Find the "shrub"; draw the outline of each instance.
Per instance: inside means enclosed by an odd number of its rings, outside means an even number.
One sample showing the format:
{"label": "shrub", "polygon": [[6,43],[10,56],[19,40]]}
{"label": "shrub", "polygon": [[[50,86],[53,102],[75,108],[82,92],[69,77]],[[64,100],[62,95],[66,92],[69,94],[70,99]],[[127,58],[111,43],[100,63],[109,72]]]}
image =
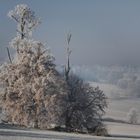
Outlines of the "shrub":
{"label": "shrub", "polygon": [[107,103],[106,99],[107,99],[105,95],[98,87],[94,88],[75,75],[71,74],[69,77],[68,84],[70,92],[69,93],[68,98],[68,102],[66,114],[66,127],[68,131],[76,131],[81,132],[96,133],[101,134],[100,130],[104,130],[102,133],[106,134],[107,131],[106,130],[103,124],[102,120],[102,116],[105,112],[105,108],[107,107]]}
{"label": "shrub", "polygon": [[136,109],[135,108],[131,108],[128,113],[127,115],[128,121],[129,123],[133,124],[137,124],[138,122],[138,113]]}

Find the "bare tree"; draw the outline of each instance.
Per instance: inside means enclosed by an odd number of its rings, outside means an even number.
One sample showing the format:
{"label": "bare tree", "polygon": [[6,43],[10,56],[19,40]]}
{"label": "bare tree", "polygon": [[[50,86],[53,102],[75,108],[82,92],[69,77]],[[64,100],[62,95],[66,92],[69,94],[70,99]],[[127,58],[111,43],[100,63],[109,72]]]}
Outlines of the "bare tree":
{"label": "bare tree", "polygon": [[107,130],[106,130],[102,121],[102,116],[105,112],[105,108],[107,107],[106,97],[104,93],[97,87],[95,88],[91,87],[88,83],[85,82],[77,76],[73,74],[70,70],[71,70],[70,63],[70,56],[71,52],[69,44],[71,39],[72,34],[68,34],[67,37],[67,45],[68,43],[67,52],[67,62],[65,68],[65,78],[70,91],[68,94],[67,109],[65,115],[65,125],[67,130],[69,131],[86,132],[91,133],[95,133],[98,135],[105,135],[107,134]]}
{"label": "bare tree", "polygon": [[[66,115],[66,128],[70,131],[75,131],[84,132],[93,133],[97,132],[97,134],[101,133],[101,131],[103,131],[103,129],[100,131],[99,130],[104,127],[104,126],[102,120],[102,116],[105,112],[105,108],[107,107],[106,97],[102,91],[97,87],[95,88],[91,87],[88,83],[85,82],[75,75],[71,74],[69,77],[69,87],[70,91],[68,101],[68,105]],[[107,132],[104,128],[104,132],[106,132],[101,134],[107,134]]]}
{"label": "bare tree", "polygon": [[65,71],[65,78],[68,83],[70,70],[71,69],[70,64],[70,56],[72,51],[70,49],[70,43],[72,35],[73,34],[69,33],[67,35],[67,43],[66,54],[67,60],[66,58],[67,62],[66,60]]}

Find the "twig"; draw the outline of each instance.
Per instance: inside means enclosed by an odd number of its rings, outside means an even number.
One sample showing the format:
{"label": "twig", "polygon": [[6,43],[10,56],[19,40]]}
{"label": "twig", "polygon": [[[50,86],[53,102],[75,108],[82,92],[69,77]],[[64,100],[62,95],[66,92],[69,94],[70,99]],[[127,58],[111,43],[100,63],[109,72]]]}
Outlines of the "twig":
{"label": "twig", "polygon": [[10,61],[11,64],[12,62],[12,61],[9,49],[7,46],[7,51],[8,57]]}

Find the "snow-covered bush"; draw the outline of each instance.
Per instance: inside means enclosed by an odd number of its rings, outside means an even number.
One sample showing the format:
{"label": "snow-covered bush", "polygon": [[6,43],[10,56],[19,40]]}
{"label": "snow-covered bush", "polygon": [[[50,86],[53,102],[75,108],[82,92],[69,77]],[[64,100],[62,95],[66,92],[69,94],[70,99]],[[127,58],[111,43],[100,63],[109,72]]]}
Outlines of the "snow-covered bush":
{"label": "snow-covered bush", "polygon": [[133,124],[137,124],[138,122],[138,113],[137,109],[133,108],[131,108],[128,113],[127,115],[128,121],[129,123]]}
{"label": "snow-covered bush", "polygon": [[9,13],[10,17],[15,20],[18,24],[18,33],[16,37],[11,41],[10,46],[17,50],[13,60],[9,63],[3,64],[0,71],[0,80],[4,90],[3,91],[2,104],[3,110],[6,114],[6,121],[10,123],[22,125],[29,127],[50,128],[52,124],[59,125],[64,121],[62,116],[65,109],[66,104],[67,88],[66,83],[56,70],[54,63],[54,58],[48,49],[45,49],[45,47],[42,43],[38,41],[34,41],[29,34],[32,30],[38,23],[34,14],[27,5],[18,5],[14,10]]}

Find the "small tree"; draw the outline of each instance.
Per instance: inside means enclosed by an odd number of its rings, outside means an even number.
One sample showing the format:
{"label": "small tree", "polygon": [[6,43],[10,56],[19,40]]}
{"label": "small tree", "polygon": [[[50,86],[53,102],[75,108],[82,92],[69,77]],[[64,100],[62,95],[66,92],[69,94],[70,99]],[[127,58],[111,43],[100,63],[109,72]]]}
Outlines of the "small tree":
{"label": "small tree", "polygon": [[99,130],[104,126],[102,122],[102,116],[105,112],[105,108],[107,107],[106,97],[104,94],[98,87],[96,88],[91,87],[90,85],[79,78],[75,75],[71,74],[69,77],[69,86],[70,90],[68,103],[68,108],[66,116],[66,126],[68,129],[69,130],[74,131],[85,132],[83,131],[90,133],[95,133],[99,134]]}
{"label": "small tree", "polygon": [[34,28],[38,25],[39,21],[34,14],[34,12],[26,5],[17,5],[14,10],[10,11],[8,15],[17,22],[17,36],[11,41],[10,46],[17,50],[13,60],[10,61],[13,63],[8,63],[3,66],[0,71],[0,80],[3,86],[3,93],[2,104],[3,110],[6,114],[7,122],[15,124],[24,125],[28,127],[50,128],[54,124],[60,125],[64,121],[62,116],[65,109],[66,104],[67,88],[66,83],[56,70],[54,63],[54,58],[48,49],[44,49],[44,45],[41,42],[32,40],[31,33]]}
{"label": "small tree", "polygon": [[90,133],[94,133],[97,135],[107,135],[107,130],[106,130],[104,125],[102,122],[102,116],[105,112],[105,108],[107,107],[106,97],[105,95],[98,87],[96,88],[91,87],[89,84],[85,82],[77,76],[73,74],[72,75],[70,64],[70,56],[71,52],[69,44],[70,44],[71,36],[73,35],[69,34],[67,36],[67,45],[68,43],[67,50],[67,62],[65,68],[65,78],[70,91],[68,94],[67,109],[65,115],[65,124],[68,131],[86,132]]}
{"label": "small tree", "polygon": [[127,115],[128,121],[129,123],[133,124],[137,124],[138,122],[138,113],[136,109],[135,108],[131,108],[128,113]]}

